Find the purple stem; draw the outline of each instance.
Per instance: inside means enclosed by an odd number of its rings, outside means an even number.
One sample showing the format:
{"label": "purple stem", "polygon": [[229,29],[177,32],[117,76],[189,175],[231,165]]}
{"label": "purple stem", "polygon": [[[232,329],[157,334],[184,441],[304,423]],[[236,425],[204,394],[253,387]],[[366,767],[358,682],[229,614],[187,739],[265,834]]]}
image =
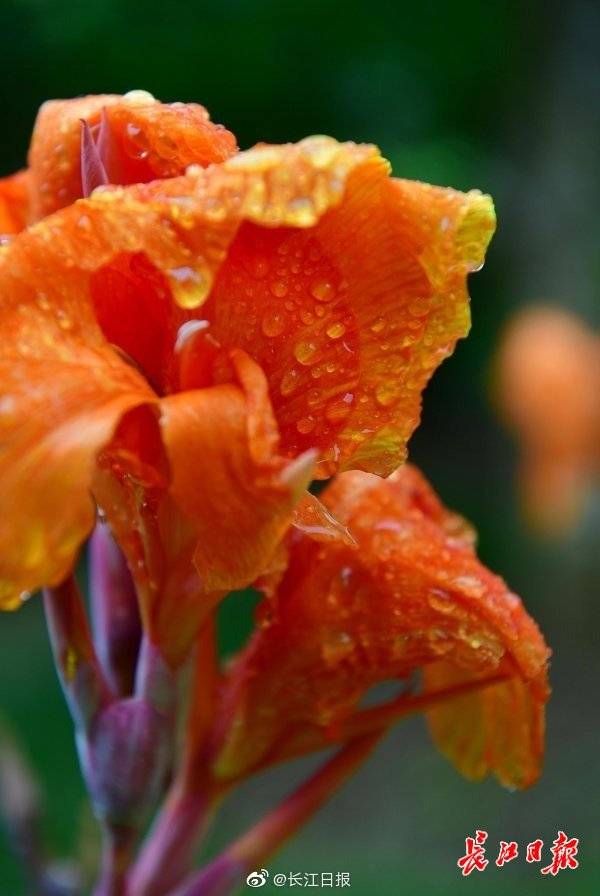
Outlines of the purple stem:
{"label": "purple stem", "polygon": [[114,540],[106,523],[98,522],[89,542],[89,576],[91,611],[95,646],[100,662],[114,692],[122,697],[133,691],[135,665],[139,650],[141,635],[141,625],[135,586],[122,552]]}

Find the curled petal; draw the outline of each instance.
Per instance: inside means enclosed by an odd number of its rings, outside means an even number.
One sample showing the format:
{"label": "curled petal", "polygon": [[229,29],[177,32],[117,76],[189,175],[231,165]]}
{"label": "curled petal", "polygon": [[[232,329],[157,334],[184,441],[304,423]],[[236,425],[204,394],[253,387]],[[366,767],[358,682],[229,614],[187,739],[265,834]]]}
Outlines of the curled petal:
{"label": "curled petal", "polygon": [[124,184],[139,183],[183,174],[189,164],[206,165],[221,161],[234,153],[237,147],[234,136],[223,127],[212,123],[204,107],[194,104],[161,104],[145,91],[133,91],[124,96],[110,95],[91,96],[69,100],[55,100],[45,103],[40,109],[34,130],[29,155],[29,163],[32,182],[31,201],[31,219],[36,220],[72,203],[83,195],[81,173],[81,121],[85,122],[96,141],[100,160],[111,183]]}
{"label": "curled petal", "polygon": [[314,459],[310,454],[291,463],[276,453],[277,438],[264,377],[260,370],[247,356],[238,353],[234,359],[238,382],[171,396],[162,401],[162,430],[167,452],[173,471],[172,496],[192,524],[197,538],[194,558],[206,591],[230,590],[246,586],[265,568],[293,517],[294,508],[311,478]]}
{"label": "curled petal", "polygon": [[[27,363],[17,367],[12,356],[0,352],[0,377],[4,386],[0,404],[0,476],[2,480],[0,503],[0,606],[7,608],[18,606],[23,596],[45,584],[58,584],[72,568],[77,549],[93,525],[95,512],[89,493],[95,459],[98,451],[110,438],[122,414],[129,408],[147,399],[149,390],[133,370],[116,358],[110,350],[89,350],[76,341],[61,340],[59,352],[49,350],[42,342],[46,332],[37,320],[39,339],[24,340],[22,351],[32,351]],[[35,332],[36,321],[34,315],[27,323],[31,336]]]}
{"label": "curled petal", "polygon": [[[223,344],[239,345],[252,354],[267,374],[285,451],[293,454],[312,446],[323,452],[317,473],[324,478],[339,468],[355,467],[388,475],[405,457],[405,444],[420,420],[420,395],[434,370],[469,328],[466,273],[480,267],[495,224],[491,200],[475,191],[468,194],[388,178],[389,168],[372,148],[337,145],[326,138],[311,138],[294,147],[256,149],[250,165],[244,152],[223,167],[245,171],[246,179],[239,193],[256,203],[250,222],[241,227],[230,247],[203,315],[214,321],[214,331]],[[288,171],[285,201],[277,202],[275,173]],[[299,176],[307,166],[299,151],[310,161],[314,184]],[[289,217],[289,209],[304,209],[302,218]],[[330,203],[320,211],[319,204],[329,191]]]}
{"label": "curled petal", "polygon": [[[342,474],[324,494],[326,507],[350,529],[359,546],[355,549],[336,543],[321,543],[297,534],[291,542],[288,571],[276,586],[261,614],[261,628],[235,662],[222,695],[217,772],[228,778],[267,760],[311,729],[334,730],[337,723],[350,718],[367,689],[384,680],[405,678],[418,669],[424,669],[427,686],[445,682],[428,679],[430,669],[450,669],[458,677],[477,679],[500,673],[519,682],[490,688],[495,697],[470,704],[482,710],[478,727],[499,749],[486,751],[487,769],[517,787],[531,782],[539,770],[541,720],[548,693],[545,671],[548,651],[536,625],[502,580],[481,566],[473,550],[472,533],[459,518],[445,509],[415,468],[403,467],[386,481],[362,472]],[[519,703],[512,708],[520,723],[504,731],[503,737],[515,739],[511,756],[501,763],[499,737],[507,696]],[[472,729],[456,708],[452,719],[461,739],[470,741]],[[456,751],[445,748],[463,769]],[[515,756],[524,759],[518,769]]]}

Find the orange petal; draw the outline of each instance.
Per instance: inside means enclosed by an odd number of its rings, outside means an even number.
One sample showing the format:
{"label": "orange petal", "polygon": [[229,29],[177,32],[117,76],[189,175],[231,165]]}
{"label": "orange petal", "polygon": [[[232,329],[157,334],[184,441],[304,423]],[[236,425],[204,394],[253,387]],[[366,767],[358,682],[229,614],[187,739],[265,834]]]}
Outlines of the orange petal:
{"label": "orange petal", "polygon": [[121,361],[107,345],[86,346],[82,340],[61,330],[61,318],[49,318],[48,312],[27,302],[27,290],[13,279],[10,290],[4,291],[8,278],[0,274],[4,298],[3,323],[16,341],[3,340],[0,350],[0,379],[3,385],[0,400],[0,480],[0,607],[10,608],[18,605],[21,595],[48,584],[58,584],[70,570],[80,544],[93,525],[95,510],[89,494],[96,453],[110,438],[120,417],[128,409],[153,397],[151,391],[135,371]]}
{"label": "orange petal", "polygon": [[[439,748],[464,776],[473,780],[480,780],[492,772],[505,787],[522,789],[535,783],[540,774],[544,756],[545,704],[548,695],[545,670],[530,681],[514,676],[502,682],[456,698],[447,703],[441,703],[427,713],[430,730]],[[423,671],[426,691],[459,684],[473,678],[468,671],[441,661],[425,667]]]}
{"label": "orange petal", "polygon": [[[537,723],[526,707],[534,707],[539,719],[547,694],[545,668],[548,652],[537,627],[505,584],[479,563],[472,547],[472,535],[460,518],[447,512],[415,468],[403,467],[386,481],[360,472],[342,474],[324,494],[326,507],[348,526],[358,543],[357,551],[336,543],[320,543],[297,534],[291,542],[288,571],[259,614],[261,628],[232,668],[223,694],[220,726],[227,734],[217,764],[220,775],[236,775],[277,752],[277,745],[313,726],[327,727],[349,716],[371,686],[388,679],[403,678],[440,660],[463,676],[482,677],[501,671],[527,684],[509,691],[528,696],[520,712],[529,719],[529,733]],[[539,762],[539,750],[519,777],[516,771],[512,782],[516,787],[532,778],[531,767]],[[454,723],[468,738],[470,730],[457,710]],[[518,726],[504,734],[520,741],[524,731]],[[506,768],[489,762],[503,780],[507,780]],[[498,737],[492,726],[488,732],[491,739]],[[489,719],[497,726],[498,713]],[[515,752],[528,749],[522,742]]]}
{"label": "orange petal", "polygon": [[237,150],[235,137],[223,127],[212,123],[205,108],[195,104],[162,104],[144,91],[133,91],[124,96],[108,95],[91,96],[69,100],[55,100],[45,103],[40,109],[34,129],[29,156],[32,185],[31,219],[37,220],[73,202],[82,196],[81,171],[81,120],[85,121],[97,135],[104,115],[102,151],[107,172],[112,183],[126,184],[139,183],[182,174],[189,164],[207,165],[222,161]]}
{"label": "orange petal", "polygon": [[171,396],[162,401],[162,421],[163,436],[173,472],[171,494],[193,526],[198,540],[194,558],[206,591],[229,590],[247,586],[266,567],[292,520],[295,506],[311,478],[314,458],[309,454],[290,463],[276,453],[277,435],[269,404],[266,382],[260,369],[240,352],[233,359],[239,384],[226,384]]}
{"label": "orange petal", "polygon": [[[312,138],[293,148],[266,147],[238,155],[224,167],[245,171],[244,195],[270,198],[278,169],[288,190],[287,206],[271,203],[238,231],[202,315],[213,321],[215,334],[222,343],[242,346],[260,363],[267,375],[285,452],[293,455],[312,446],[322,450],[319,476],[329,476],[337,467],[355,467],[387,475],[404,459],[406,443],[419,421],[421,393],[433,371],[469,328],[466,274],[480,266],[495,223],[490,199],[476,192],[466,194],[388,178],[387,166],[373,149],[342,147],[325,138]],[[305,186],[298,177],[304,167],[307,179],[319,171],[330,176],[328,183]],[[318,200],[338,184],[339,198],[318,213]],[[299,211],[298,217],[281,214],[286,208]]]}
{"label": "orange petal", "polygon": [[29,192],[30,174],[26,171],[21,171],[13,175],[0,179],[0,240],[3,235],[17,233],[28,224]]}

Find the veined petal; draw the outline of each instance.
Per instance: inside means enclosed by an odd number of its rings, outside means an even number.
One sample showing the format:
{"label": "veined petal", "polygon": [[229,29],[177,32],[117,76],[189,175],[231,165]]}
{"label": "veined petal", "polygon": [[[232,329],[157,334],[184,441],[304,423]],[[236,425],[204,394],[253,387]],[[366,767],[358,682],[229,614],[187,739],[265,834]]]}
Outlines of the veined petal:
{"label": "veined petal", "polygon": [[481,266],[495,223],[492,200],[475,191],[468,194],[389,178],[389,168],[373,148],[341,146],[326,138],[311,138],[294,147],[265,147],[241,154],[224,165],[223,169],[243,171],[246,179],[239,188],[240,204],[248,204],[251,222],[238,229],[202,314],[213,322],[215,335],[224,343],[244,347],[265,369],[285,451],[293,455],[312,446],[320,449],[322,455],[317,474],[325,477],[339,468],[355,467],[388,475],[405,457],[406,442],[419,422],[421,393],[434,370],[470,327],[466,275]]}
{"label": "veined petal", "polygon": [[[502,781],[518,787],[532,782],[540,769],[543,707],[548,695],[546,668],[548,650],[535,624],[503,581],[479,564],[473,548],[472,533],[458,516],[448,513],[415,468],[403,467],[385,481],[361,472],[342,474],[323,495],[327,508],[347,526],[359,545],[356,551],[339,543],[319,543],[298,533],[292,538],[288,571],[260,610],[262,626],[232,666],[222,695],[219,730],[222,740],[216,772],[228,778],[278,755],[276,749],[308,729],[327,728],[349,718],[368,688],[384,680],[404,678],[422,668],[427,686],[437,683],[434,678],[477,679],[501,672],[511,680],[490,690],[491,697],[463,698],[470,712],[479,712],[477,723],[461,716],[460,703],[448,705],[442,717],[432,713],[434,729],[445,750],[462,770],[494,771]],[[509,701],[517,724],[501,729]],[[449,745],[445,739],[449,730],[460,731]],[[499,749],[481,752],[492,741]],[[502,747],[511,739],[510,756]],[[454,727],[439,720],[452,717]]]}
{"label": "veined petal", "polygon": [[31,219],[37,220],[73,202],[82,196],[81,169],[81,121],[86,122],[95,137],[99,153],[111,183],[130,184],[183,174],[189,164],[207,165],[225,160],[237,150],[235,137],[223,127],[212,123],[205,108],[196,104],[162,104],[145,91],[132,91],[124,96],[110,95],[89,96],[77,99],[48,101],[40,109],[34,129],[29,155],[31,179]]}
{"label": "veined petal", "polygon": [[[529,681],[517,676],[458,697],[447,703],[440,703],[428,711],[427,716],[431,732],[440,750],[466,778],[478,781],[493,772],[504,786],[511,788],[524,788],[535,783],[539,776],[544,754],[545,708],[548,692],[545,670]],[[441,661],[423,668],[424,684],[427,690],[436,690],[460,684],[473,679],[468,671]]]}

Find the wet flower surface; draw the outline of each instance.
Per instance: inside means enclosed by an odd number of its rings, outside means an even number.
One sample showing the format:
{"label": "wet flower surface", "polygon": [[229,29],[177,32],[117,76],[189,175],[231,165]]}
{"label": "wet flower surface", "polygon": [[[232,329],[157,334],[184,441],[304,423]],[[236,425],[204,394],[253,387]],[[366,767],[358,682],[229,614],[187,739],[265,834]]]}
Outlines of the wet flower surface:
{"label": "wet flower surface", "polygon": [[[461,518],[446,511],[417,469],[406,465],[386,480],[360,472],[342,474],[323,496],[327,508],[346,524],[357,540],[356,546],[316,542],[304,534],[292,535],[286,572],[277,584],[265,583],[267,594],[259,614],[259,631],[232,667],[224,687],[223,707],[232,720],[220,761],[221,774],[231,773],[289,749],[307,727],[319,728],[325,738],[342,722],[348,724],[369,687],[387,680],[408,678],[416,669],[423,669],[426,690],[501,672],[507,679],[480,693],[461,698],[455,705],[430,710],[430,721],[436,739],[464,773],[477,779],[492,770],[509,786],[524,786],[537,778],[542,754],[543,709],[548,693],[545,671],[548,652],[541,636],[517,597],[476,559],[472,533]],[[516,719],[520,722],[507,745],[502,732]],[[458,720],[469,717],[468,737]]]}
{"label": "wet flower surface", "polygon": [[[76,727],[82,771],[105,835],[105,856],[97,894],[166,894],[188,873],[197,838],[226,792],[245,776],[286,758],[340,743],[338,756],[204,872],[223,889],[279,845],[355,770],[394,721],[417,708],[427,711],[435,740],[463,773],[477,779],[492,771],[507,786],[527,787],[540,772],[548,650],[518,598],[476,559],[471,528],[444,508],[418,471],[404,463],[409,439],[419,422],[422,393],[433,372],[470,327],[467,275],[480,268],[496,222],[490,197],[392,178],[376,147],[314,137],[283,146],[262,144],[239,153],[234,136],[197,105],[161,104],[142,90],[124,95],[49,102],[39,111],[26,170],[0,182],[0,294],[5,337],[0,348],[0,605],[9,610],[42,586],[56,664]],[[266,593],[253,638],[225,670],[215,653],[214,612],[228,592],[254,583]],[[419,670],[423,683],[387,704],[365,709],[359,703],[373,685],[392,679],[407,684]],[[72,575],[80,548],[90,534],[92,633]],[[161,801],[167,776],[174,781],[156,823],[134,863],[139,829]],[[306,491],[312,480],[334,477],[320,499]],[[185,705],[189,714],[181,756],[174,747]],[[206,891],[203,877],[188,893]]]}

